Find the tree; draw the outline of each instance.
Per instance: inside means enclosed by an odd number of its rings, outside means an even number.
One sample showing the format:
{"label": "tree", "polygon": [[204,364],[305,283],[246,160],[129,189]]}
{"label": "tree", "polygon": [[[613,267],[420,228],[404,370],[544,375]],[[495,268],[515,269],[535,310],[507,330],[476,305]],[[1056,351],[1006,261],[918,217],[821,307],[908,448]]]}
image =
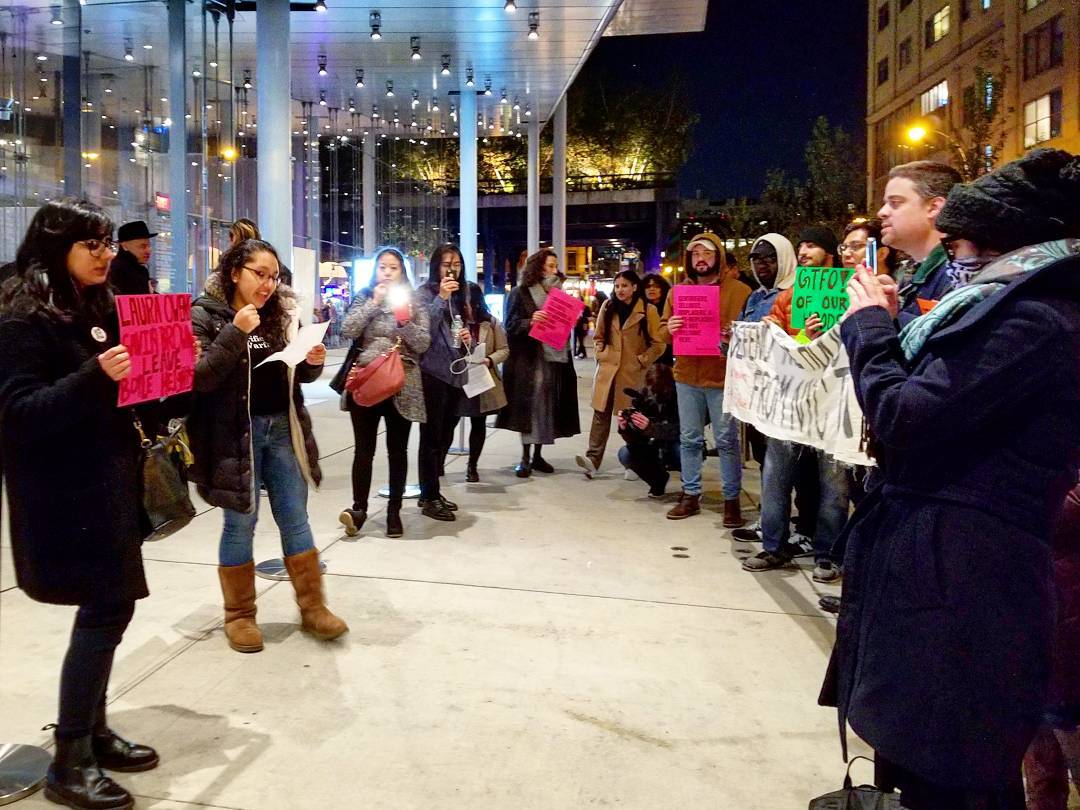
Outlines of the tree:
{"label": "tree", "polygon": [[806,192],[808,207],[805,213],[810,220],[826,223],[838,230],[849,220],[852,211],[863,209],[865,202],[865,156],[848,133],[839,127],[832,127],[825,116],[820,116],[815,122],[804,154],[808,180]]}
{"label": "tree", "polygon": [[[984,65],[997,61],[998,54],[994,46],[990,45],[980,51],[979,61],[974,70],[974,83],[964,90],[962,103],[963,123],[953,147],[959,170],[965,181],[970,181],[981,175],[991,172],[1000,158],[1005,139],[1005,109],[1004,104],[1006,79],[1009,69],[1007,60],[1002,60],[1001,66],[995,74]],[[1013,110],[1009,108],[1006,113],[1012,114]]]}
{"label": "tree", "polygon": [[799,225],[807,220],[807,191],[795,179],[789,178],[786,172],[780,169],[771,169],[767,172],[765,185],[760,201],[761,220],[765,222],[764,229],[770,231],[788,235],[798,229]]}

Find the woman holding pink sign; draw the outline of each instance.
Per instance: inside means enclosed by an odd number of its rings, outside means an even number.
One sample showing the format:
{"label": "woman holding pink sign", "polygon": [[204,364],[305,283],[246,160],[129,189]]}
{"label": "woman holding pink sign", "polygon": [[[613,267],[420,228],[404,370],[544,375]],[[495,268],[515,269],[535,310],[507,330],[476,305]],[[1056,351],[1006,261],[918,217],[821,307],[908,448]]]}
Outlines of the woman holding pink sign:
{"label": "woman holding pink sign", "polygon": [[545,248],[527,258],[519,284],[509,295],[506,306],[506,327],[511,354],[504,364],[504,384],[509,404],[499,414],[495,427],[511,430],[522,434],[522,460],[514,467],[517,477],[529,477],[532,471],[551,473],[555,470],[542,456],[541,446],[580,432],[576,390],[576,373],[571,359],[567,340],[560,350],[529,335],[535,325],[545,326],[549,319],[543,309],[551,290],[560,287],[564,278],[558,271],[558,258],[553,250]]}

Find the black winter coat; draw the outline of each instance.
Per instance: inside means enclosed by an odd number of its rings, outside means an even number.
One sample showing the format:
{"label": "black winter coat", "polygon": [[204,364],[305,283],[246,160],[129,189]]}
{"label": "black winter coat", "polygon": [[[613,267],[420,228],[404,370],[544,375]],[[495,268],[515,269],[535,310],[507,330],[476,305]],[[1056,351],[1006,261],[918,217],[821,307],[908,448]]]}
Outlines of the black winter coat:
{"label": "black winter coat", "polygon": [[109,282],[117,293],[122,295],[151,294],[149,283],[150,277],[148,268],[138,262],[134,255],[128,251],[121,249],[113,259],[110,266]]}
{"label": "black winter coat", "polygon": [[830,682],[843,734],[845,722],[886,758],[933,783],[978,789],[999,788],[1019,778],[1021,760],[1037,726],[1046,695],[1053,614],[1050,537],[1066,494],[1076,480],[1080,425],[1080,256],[1071,256],[1025,275],[932,336],[912,363],[905,363],[892,320],[882,307],[860,310],[844,322],[841,334],[850,357],[857,395],[870,427],[879,442],[880,483],[859,506],[849,524],[842,603]]}
{"label": "black winter coat", "polygon": [[[496,427],[529,434],[532,427],[533,374],[536,364],[546,362],[541,342],[529,336],[532,315],[538,310],[528,289],[517,286],[507,298],[505,325],[511,354],[503,365],[503,378],[508,404],[497,416]],[[553,408],[555,436],[568,437],[580,433],[580,427],[576,385],[577,377],[573,363],[569,361],[565,363],[551,363]]]}
{"label": "black winter coat", "polygon": [[[235,313],[217,294],[214,283],[210,280],[207,292],[192,305],[193,330],[202,347],[202,354],[196,365],[192,408],[188,429],[195,461],[188,473],[201,495],[209,504],[250,514],[255,508],[251,426],[248,398],[250,387],[250,361],[247,335],[232,323]],[[323,367],[302,362],[289,375],[293,392],[290,414],[294,450],[301,468],[312,487],[321,483],[321,471],[310,417],[304,405],[300,384],[318,380]]]}
{"label": "black winter coat", "polygon": [[105,343],[92,340],[89,326],[78,322],[66,324],[42,313],[0,318],[0,456],[3,460],[10,514],[10,526],[17,583],[34,600],[57,604],[84,604],[103,601],[132,601],[149,595],[140,551],[145,524],[140,524],[139,446],[129,410],[117,408],[118,386],[101,371],[96,355],[117,342],[114,328]]}

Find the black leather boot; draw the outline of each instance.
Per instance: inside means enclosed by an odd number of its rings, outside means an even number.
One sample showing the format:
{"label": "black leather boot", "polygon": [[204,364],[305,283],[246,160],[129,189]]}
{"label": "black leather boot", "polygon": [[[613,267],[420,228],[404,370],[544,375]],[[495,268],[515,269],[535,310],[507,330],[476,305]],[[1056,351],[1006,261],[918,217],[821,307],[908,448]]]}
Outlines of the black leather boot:
{"label": "black leather boot", "polygon": [[56,738],[56,753],[47,773],[45,791],[46,798],[55,803],[79,810],[127,810],[135,805],[131,794],[103,773],[94,757],[90,736],[67,740]]}
{"label": "black leather boot", "polygon": [[386,532],[388,537],[395,538],[403,536],[403,526],[400,518],[401,502],[400,501],[389,501],[386,514]]}
{"label": "black leather boot", "polygon": [[522,478],[530,477],[532,472],[532,465],[529,445],[524,445],[522,458],[518,465],[515,466],[514,470],[517,477]]}
{"label": "black leather boot", "polygon": [[95,730],[91,737],[92,751],[100,768],[116,772],[140,772],[155,768],[161,759],[153,748],[140,744],[128,742],[106,727],[103,731]]}

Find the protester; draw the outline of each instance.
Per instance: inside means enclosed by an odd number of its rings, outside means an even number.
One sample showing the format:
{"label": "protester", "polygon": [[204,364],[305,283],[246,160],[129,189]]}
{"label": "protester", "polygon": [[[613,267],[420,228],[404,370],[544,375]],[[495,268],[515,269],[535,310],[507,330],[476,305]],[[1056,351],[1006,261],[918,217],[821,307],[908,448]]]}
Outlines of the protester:
{"label": "protester", "polygon": [[[891,170],[884,192],[884,204],[878,212],[882,227],[882,244],[907,254],[919,263],[909,282],[901,286],[899,318],[901,327],[919,316],[924,308],[941,298],[952,285],[944,269],[948,259],[941,242],[944,234],[936,220],[951,189],[962,181],[960,174],[947,164],[930,161],[916,161],[896,166]],[[925,302],[920,308],[919,299]]]}
{"label": "protester", "polygon": [[[722,411],[727,358],[722,353],[714,356],[676,355],[674,371],[678,401],[680,426],[682,489],[678,503],[667,514],[667,518],[677,520],[699,514],[702,489],[701,475],[704,445],[704,428],[707,420],[711,420],[720,462],[724,508],[723,526],[733,529],[744,525],[740,505],[742,466],[737,421]],[[727,332],[750,295],[750,288],[740,282],[723,278],[721,271],[726,266],[724,246],[719,237],[711,233],[702,233],[687,246],[685,273],[689,284],[719,286],[719,313],[721,333]],[[684,318],[672,314],[673,296],[669,296],[664,306],[660,334],[666,342],[673,342],[673,336],[684,326]]]}
{"label": "protester", "polygon": [[430,345],[421,358],[421,373],[427,420],[421,423],[418,462],[421,492],[418,504],[425,516],[442,521],[454,521],[457,504],[446,499],[441,492],[440,481],[445,457],[452,443],[454,429],[458,421],[463,398],[462,388],[467,380],[467,364],[463,358],[468,350],[469,335],[463,320],[468,301],[467,288],[463,285],[464,259],[459,249],[453,244],[444,244],[435,249],[430,259],[429,280],[417,290],[417,306],[428,309],[430,327]]}
{"label": "protester", "polygon": [[1080,633],[1080,484],[1070,492],[1053,538],[1053,557],[1055,588],[1055,624],[1050,689],[1041,723],[1024,759],[1028,810],[1068,810],[1070,777],[1075,788],[1080,789]]}
{"label": "protester", "polygon": [[[656,309],[658,316],[662,316],[671,287],[670,283],[660,274],[647,274],[642,281],[645,300]],[[674,363],[674,357],[671,345],[665,342],[664,351],[656,361],[672,367]]]}
{"label": "protester", "polygon": [[844,268],[852,269],[861,264],[867,263],[868,240],[873,239],[877,243],[876,260],[879,274],[888,275],[898,282],[899,254],[895,249],[884,244],[882,238],[882,225],[880,220],[875,218],[851,221],[845,228],[843,239],[838,248]]}
{"label": "protester", "polygon": [[17,253],[14,269],[0,292],[0,453],[6,469],[10,536],[17,583],[28,596],[38,602],[79,606],[61,670],[55,754],[46,777],[45,795],[50,801],[75,807],[131,807],[132,796],[101,771],[141,771],[155,767],[160,759],[152,748],[123,740],[110,729],[106,718],[107,688],[115,652],[134,613],[135,601],[148,595],[140,543],[149,526],[140,508],[139,443],[130,411],[117,408],[118,383],[129,376],[133,366],[127,348],[118,342],[119,326],[107,281],[114,252],[113,223],[102,209],[88,202],[67,199],[45,203],[35,214]]}
{"label": "protester", "polygon": [[625,270],[616,275],[613,284],[613,296],[601,307],[594,335],[594,348],[597,360],[592,399],[593,416],[586,455],[575,456],[576,463],[590,480],[600,468],[610,431],[613,414],[628,408],[630,401],[625,389],[639,389],[643,386],[646,371],[663,352],[666,345],[659,337],[659,315],[654,307],[648,305],[643,298],[640,280],[633,271]]}
{"label": "protester", "polygon": [[319,560],[307,516],[307,486],[318,486],[321,479],[318,451],[299,385],[319,378],[327,354],[324,345],[315,346],[295,369],[277,361],[260,365],[270,354],[282,350],[296,335],[300,327],[295,294],[279,283],[280,266],[273,246],[261,240],[246,240],[225,252],[201,295],[192,305],[193,329],[203,351],[195,369],[195,394],[188,426],[195,461],[190,474],[204,500],[223,509],[224,523],[219,548],[219,578],[224,600],[226,639],[233,650],[247,653],[263,650],[262,635],[256,623],[253,541],[259,511],[260,489],[265,487],[280,534],[285,564],[294,587],[304,630],[325,641],[346,633],[348,626],[325,606]]}
{"label": "protester", "polygon": [[151,239],[158,235],[151,232],[143,220],[122,224],[116,233],[120,249],[112,260],[109,281],[118,295],[151,294],[149,264],[153,249]]}
{"label": "protester", "polygon": [[505,331],[497,319],[490,313],[485,300],[482,288],[468,281],[468,297],[464,319],[469,335],[468,345],[483,344],[485,355],[484,362],[493,379],[494,387],[474,397],[463,397],[460,416],[470,418],[469,453],[465,480],[473,484],[479,481],[478,462],[486,440],[487,428],[487,415],[499,411],[508,403],[498,367],[509,357],[509,347]]}
{"label": "protester", "polygon": [[893,280],[859,268],[848,287],[851,303],[841,331],[859,401],[872,434],[882,482],[866,498],[850,523],[836,649],[823,698],[839,707],[839,718],[876,750],[878,785],[901,790],[904,806],[913,810],[979,807],[1024,808],[1021,761],[1044,711],[1053,617],[1050,536],[1067,493],[1076,483],[1080,428],[1080,194],[1080,159],[1060,151],[1040,148],[966,186],[955,186],[936,217],[938,227],[982,256],[1001,254],[898,334],[895,319],[900,303]]}
{"label": "protester", "polygon": [[545,248],[528,257],[519,284],[508,296],[506,307],[506,330],[511,353],[504,365],[504,380],[509,404],[497,416],[496,427],[520,433],[523,448],[521,462],[514,467],[517,477],[529,477],[532,472],[551,473],[555,470],[542,456],[541,446],[553,444],[556,439],[575,435],[580,432],[576,388],[576,373],[567,347],[556,349],[528,335],[533,324],[546,322],[548,316],[541,310],[551,289],[560,287],[565,278],[558,272],[558,258],[553,250]]}
{"label": "protester", "polygon": [[653,363],[645,374],[644,387],[631,401],[629,408],[619,411],[616,416],[619,432],[626,444],[618,452],[619,462],[648,485],[650,498],[663,498],[670,477],[669,470],[679,470],[680,464],[678,404],[671,367],[660,363]]}
{"label": "protester", "polygon": [[[341,335],[353,341],[346,360],[330,385],[342,396],[343,406],[350,414],[355,444],[352,468],[352,507],[341,512],[339,519],[349,537],[358,534],[367,517],[373,463],[380,419],[385,421],[385,436],[389,465],[389,496],[386,515],[386,536],[399,537],[404,534],[400,514],[408,470],[407,449],[412,422],[423,423],[427,416],[419,360],[430,344],[428,308],[413,302],[411,285],[403,254],[395,248],[384,248],[375,255],[373,277],[369,286],[357,295],[344,321]],[[359,406],[343,388],[352,367],[364,367],[395,346],[400,353],[405,375],[405,386],[395,395],[373,406]]]}

